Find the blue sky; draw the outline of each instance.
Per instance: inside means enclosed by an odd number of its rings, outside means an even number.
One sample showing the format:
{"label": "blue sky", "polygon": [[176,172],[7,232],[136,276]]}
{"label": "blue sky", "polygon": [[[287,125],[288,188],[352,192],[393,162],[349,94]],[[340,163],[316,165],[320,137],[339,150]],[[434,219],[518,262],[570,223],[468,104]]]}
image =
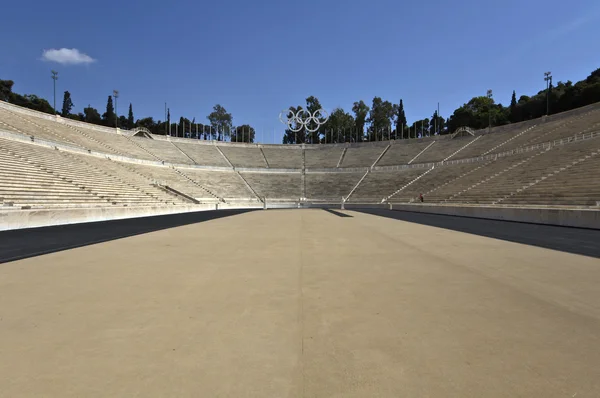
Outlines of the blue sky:
{"label": "blue sky", "polygon": [[[2,7],[9,15],[0,26],[0,79],[14,79],[16,93],[35,93],[52,101],[51,68],[59,71],[57,97],[60,102],[63,90],[70,90],[77,113],[89,104],[104,112],[107,98],[114,88],[120,90],[119,113],[125,113],[129,102],[133,103],[136,118],[151,116],[164,120],[164,103],[168,101],[173,121],[182,115],[202,122],[218,102],[233,114],[235,124],[249,123],[256,128],[260,142],[272,141],[274,128],[280,137],[283,127],[278,120],[278,113],[289,106],[303,104],[306,96],[316,95],[327,111],[339,106],[349,111],[353,102],[362,99],[369,105],[374,95],[396,103],[402,97],[409,122],[431,116],[439,100],[443,117],[471,98],[492,89],[497,102],[508,104],[513,88],[520,94],[532,95],[544,87],[543,72],[552,70],[554,81],[581,80],[600,65],[600,3],[596,0],[563,1],[559,0],[445,1],[332,0],[291,2],[269,0],[245,1],[144,1],[96,2],[31,0],[27,2],[10,0]],[[42,60],[43,50],[73,48],[95,60],[90,63],[67,65]]]}

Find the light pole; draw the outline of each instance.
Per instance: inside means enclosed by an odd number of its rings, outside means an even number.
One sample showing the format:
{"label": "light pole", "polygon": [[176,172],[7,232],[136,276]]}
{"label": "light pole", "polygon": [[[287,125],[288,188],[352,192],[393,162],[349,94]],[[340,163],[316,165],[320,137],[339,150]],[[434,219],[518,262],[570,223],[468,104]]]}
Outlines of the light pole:
{"label": "light pole", "polygon": [[117,105],[117,101],[119,94],[120,93],[116,90],[113,90],[113,94],[115,105],[115,127],[118,128],[118,120]]}
{"label": "light pole", "polygon": [[54,99],[53,106],[55,114],[57,113],[56,110],[56,81],[58,78],[58,72],[54,70],[51,71],[52,75],[54,90]]}
{"label": "light pole", "polygon": [[547,94],[547,104],[546,115],[550,114],[549,113],[549,88],[552,83],[552,79],[551,72],[545,72],[544,75],[544,80],[546,81],[547,85],[547,90],[546,88]]}
{"label": "light pole", "polygon": [[490,99],[488,107],[488,120],[489,118],[488,130],[491,129],[491,114],[492,100],[492,96],[493,94],[491,89],[488,89],[487,92],[487,98],[489,98]]}

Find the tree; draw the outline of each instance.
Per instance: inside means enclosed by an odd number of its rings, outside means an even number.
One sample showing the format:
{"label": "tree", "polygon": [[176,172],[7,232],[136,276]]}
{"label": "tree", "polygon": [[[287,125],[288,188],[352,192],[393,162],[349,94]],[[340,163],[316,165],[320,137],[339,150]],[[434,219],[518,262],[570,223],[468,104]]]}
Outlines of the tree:
{"label": "tree", "polygon": [[307,125],[307,135],[306,142],[313,143],[319,143],[321,135],[323,132],[323,126],[325,122],[325,118],[322,117],[322,115],[318,115],[317,111],[322,109],[320,102],[317,98],[313,96],[309,96],[306,100],[306,108],[310,114],[314,117],[316,117],[319,123],[318,123],[312,119]]}
{"label": "tree", "polygon": [[354,113],[355,124],[355,128],[358,139],[358,141],[362,141],[364,138],[364,133],[365,125],[370,109],[362,100],[358,101],[359,102],[354,102],[352,110]]}
{"label": "tree", "polygon": [[403,105],[403,101],[404,100],[400,99],[399,105],[394,107],[395,119],[395,125],[396,137],[399,136],[402,138],[408,138],[407,120],[406,117]]}
{"label": "tree", "polygon": [[7,102],[10,102],[12,93],[12,88],[14,84],[15,83],[11,80],[0,80],[0,100]]}
{"label": "tree", "polygon": [[251,126],[247,124],[243,124],[245,125],[238,126],[233,129],[231,136],[231,142],[242,142],[253,143],[255,139],[255,129]]}
{"label": "tree", "polygon": [[291,106],[288,108],[288,112],[285,116],[290,123],[284,133],[282,140],[283,144],[298,144],[305,143],[307,136],[305,127],[297,121],[296,116],[298,112],[304,109],[301,105],[297,106],[298,107]]}
{"label": "tree", "polygon": [[355,141],[355,135],[353,135],[353,131],[355,123],[354,118],[350,114],[345,112],[341,107],[334,109],[326,123],[324,125],[324,143],[350,142]]}
{"label": "tree", "polygon": [[[313,96],[306,97],[306,106],[300,105],[296,107],[292,106],[288,107],[288,112],[286,116],[290,123],[284,133],[283,140],[283,144],[317,143],[321,142],[321,136],[324,131],[324,125],[326,121],[322,114],[316,111],[323,110],[319,100]],[[311,116],[316,118],[316,122],[313,118],[305,125],[297,121],[296,115],[303,121],[307,121],[309,117],[309,112]],[[314,130],[312,132],[308,130]]]}
{"label": "tree", "polygon": [[135,126],[135,122],[132,108],[132,104],[130,102],[129,107],[127,122],[126,124],[128,129],[133,129]]}
{"label": "tree", "polygon": [[213,112],[206,117],[209,121],[213,131],[213,137],[215,134],[218,141],[224,140],[224,138],[229,136],[231,131],[232,121],[232,115],[226,111],[224,107],[218,104],[213,107]]}
{"label": "tree", "polygon": [[94,108],[92,108],[89,104],[88,107],[84,108],[84,121],[89,123],[96,124],[102,124],[102,119],[98,111]]}
{"label": "tree", "polygon": [[186,137],[186,134],[185,134],[187,126],[186,122],[182,116],[181,116],[179,121],[177,133],[177,135],[178,137],[180,133],[182,137]]}
{"label": "tree", "polygon": [[391,120],[394,115],[394,108],[389,101],[384,101],[379,97],[374,97],[368,119],[367,120],[370,124],[368,131],[368,141],[374,141],[388,139],[390,138],[391,128]]}
{"label": "tree", "polygon": [[85,115],[81,112],[77,114],[71,114],[66,117],[73,120],[81,121],[84,122],[85,120]]}
{"label": "tree", "polygon": [[103,121],[105,125],[111,127],[115,126],[115,116],[112,97],[110,94],[107,101],[106,112],[102,115]]}
{"label": "tree", "polygon": [[429,130],[428,135],[432,136],[437,134],[441,135],[443,134],[445,121],[443,117],[439,116],[437,110],[436,110],[432,116],[431,120],[429,122],[429,127],[428,125]]}
{"label": "tree", "polygon": [[171,125],[170,111],[170,107],[167,111],[167,127],[166,134],[170,134],[172,132],[169,129]]}
{"label": "tree", "polygon": [[64,118],[65,117],[69,116],[72,108],[73,108],[73,104],[71,99],[71,95],[69,91],[64,91],[62,110],[61,114]]}
{"label": "tree", "polygon": [[138,127],[142,127],[146,128],[152,132],[156,132],[156,123],[152,117],[145,117],[147,118],[139,119],[137,120],[136,124]]}
{"label": "tree", "polygon": [[516,93],[513,89],[510,106],[510,121],[514,123],[520,121],[520,118],[518,114],[518,110],[516,97]]}
{"label": "tree", "polygon": [[128,117],[127,119],[124,115],[120,115],[119,117],[118,115],[118,124],[119,128],[128,128],[129,124]]}

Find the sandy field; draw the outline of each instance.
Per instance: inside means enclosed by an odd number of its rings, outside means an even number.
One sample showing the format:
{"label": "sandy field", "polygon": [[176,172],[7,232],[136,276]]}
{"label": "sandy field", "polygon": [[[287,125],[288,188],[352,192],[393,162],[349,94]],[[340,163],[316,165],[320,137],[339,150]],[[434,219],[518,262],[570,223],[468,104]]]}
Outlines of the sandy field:
{"label": "sandy field", "polygon": [[348,211],[345,219],[322,210],[272,210],[252,212],[31,258],[0,265],[0,397],[519,397],[600,397],[600,260],[592,258]]}

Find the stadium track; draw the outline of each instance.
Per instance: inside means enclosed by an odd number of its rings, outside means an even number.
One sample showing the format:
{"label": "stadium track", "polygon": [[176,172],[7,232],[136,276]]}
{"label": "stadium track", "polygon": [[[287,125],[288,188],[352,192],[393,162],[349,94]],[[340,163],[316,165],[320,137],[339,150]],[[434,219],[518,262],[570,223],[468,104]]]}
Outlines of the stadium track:
{"label": "stadium track", "polygon": [[462,232],[498,239],[566,252],[600,258],[600,230],[525,223],[464,217],[382,209],[352,209],[360,212],[389,218]]}
{"label": "stadium track", "polygon": [[[139,218],[16,230],[0,232],[0,263],[8,262],[26,258],[151,232],[244,213],[252,210],[234,209]],[[363,213],[488,237],[577,254],[600,258],[600,231],[596,230],[492,220],[381,209],[354,209]],[[325,210],[336,215],[349,216],[343,213]]]}
{"label": "stadium track", "polygon": [[244,213],[253,210],[249,209],[225,209],[216,211],[203,211],[199,212],[136,218],[55,226],[4,231],[0,231],[0,264],[5,262],[14,261],[26,258],[84,246],[132,236],[201,222]]}

